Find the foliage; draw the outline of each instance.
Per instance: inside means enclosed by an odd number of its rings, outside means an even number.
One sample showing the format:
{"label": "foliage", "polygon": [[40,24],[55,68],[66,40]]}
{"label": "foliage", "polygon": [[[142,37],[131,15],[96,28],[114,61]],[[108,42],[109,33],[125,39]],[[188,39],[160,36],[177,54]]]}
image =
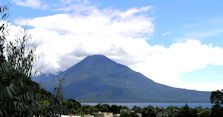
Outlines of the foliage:
{"label": "foliage", "polygon": [[211,110],[209,109],[203,109],[199,114],[198,112],[198,116],[201,117],[210,117],[211,115]]}
{"label": "foliage", "polygon": [[221,90],[219,90],[211,92],[210,98],[210,102],[214,104],[212,107],[211,116],[214,117],[218,117],[223,116],[223,90],[219,91]]}
{"label": "foliage", "polygon": [[219,105],[217,104],[211,107],[213,108],[210,110],[212,110],[211,113],[211,117],[223,117],[223,108]]}
{"label": "foliage", "polygon": [[109,112],[111,112],[115,114],[120,113],[120,107],[116,105],[112,105],[109,110]]}
{"label": "foliage", "polygon": [[99,104],[97,106],[96,104],[96,109],[97,107],[99,111],[104,112],[108,112],[110,107],[108,104],[102,104],[104,105]]}
{"label": "foliage", "polygon": [[141,113],[142,111],[143,110],[139,107],[135,106],[133,106],[132,110],[137,113]]}
{"label": "foliage", "polygon": [[[0,29],[0,62],[3,62],[4,61],[4,57],[3,52],[4,48],[5,36],[5,30],[7,26],[7,23],[3,23],[4,24],[1,24]],[[0,6],[0,9],[1,21],[4,22],[5,18],[6,19],[8,12],[7,14],[8,8],[6,5],[2,5],[4,6]]]}
{"label": "foliage", "polygon": [[210,98],[210,102],[216,105],[222,105],[223,103],[223,88],[221,91],[219,90],[211,92]]}
{"label": "foliage", "polygon": [[151,106],[146,106],[148,107],[143,108],[142,112],[142,116],[145,117],[155,117],[156,115],[155,111],[157,110],[155,108]]}
{"label": "foliage", "polygon": [[126,113],[122,113],[121,112],[120,117],[138,117],[136,113],[128,113],[124,112]]}
{"label": "foliage", "polygon": [[[62,87],[62,81],[55,90],[56,94],[54,95],[47,91],[43,89],[41,89],[37,83],[31,80],[31,76],[35,73],[33,68],[36,60],[36,57],[34,53],[35,49],[32,45],[28,45],[28,41],[30,40],[30,37],[25,30],[21,37],[19,37],[13,41],[9,41],[6,37],[7,29],[7,23],[3,22],[3,23],[0,27],[0,86],[0,116],[9,117],[30,117],[34,115],[41,116],[59,116],[63,113],[67,113],[66,109],[66,103],[63,98]],[[7,16],[6,10],[9,9],[5,6],[0,6],[0,12],[2,16],[2,22]]]}
{"label": "foliage", "polygon": [[180,112],[179,111],[178,117],[198,117],[197,110],[195,109],[188,108],[190,107],[186,104],[184,107],[183,106]]}
{"label": "foliage", "polygon": [[75,100],[73,99],[68,99],[66,102],[66,108],[68,109],[68,113],[77,113],[77,111],[76,110],[81,107],[81,104]]}
{"label": "foliage", "polygon": [[65,108],[65,103],[63,97],[63,85],[62,87],[63,83],[63,80],[60,80],[58,84],[58,88],[57,86],[54,90],[55,97],[54,95],[51,99],[51,100],[54,105],[52,106],[54,107],[52,107],[56,114],[57,112],[60,116],[61,113],[65,113],[65,109],[64,106]]}
{"label": "foliage", "polygon": [[[43,89],[41,89],[39,85],[31,80],[31,77],[34,72],[33,68],[36,60],[35,53],[34,55],[35,48],[27,48],[27,43],[30,37],[25,30],[24,34],[13,41],[8,41],[5,36],[7,32],[7,23],[3,22],[3,23],[0,27],[0,117],[30,117],[34,115],[48,117],[52,117],[59,116],[62,114],[71,114],[69,113],[78,114],[91,114],[95,113],[99,111],[104,112],[112,112],[115,114],[120,113],[121,110],[125,110],[126,112],[121,113],[120,117],[137,117],[137,113],[142,113],[142,117],[155,117],[158,111],[163,111],[168,112],[168,116],[173,117],[223,117],[223,90],[219,91],[219,90],[211,92],[210,100],[214,105],[211,109],[199,107],[195,108],[191,108],[187,105],[181,108],[175,107],[169,107],[166,109],[162,109],[156,108],[149,106],[142,108],[135,106],[130,110],[127,106],[122,106],[103,104],[99,104],[95,106],[83,105],[73,99],[64,100],[63,94],[63,80],[60,80],[58,85],[55,89],[53,94]],[[113,67],[120,67],[123,71],[133,72],[125,67],[115,64],[112,61],[105,59],[104,62],[105,63],[112,66],[108,71],[112,71]],[[8,7],[3,5],[0,8],[1,21],[3,21],[7,18],[8,12],[7,14]],[[122,91],[111,91],[118,95],[126,93],[127,97],[131,96],[129,92],[124,90]],[[135,74],[143,79],[144,77],[139,74]],[[101,65],[102,69],[98,71],[103,70],[104,65]],[[162,88],[168,88],[167,86]],[[145,82],[149,82],[148,80]]]}
{"label": "foliage", "polygon": [[[15,42],[8,42],[7,50],[5,53],[5,45],[7,40],[6,39],[5,35],[7,31],[6,30],[7,23],[3,23],[0,29],[0,82],[0,116],[7,116],[14,117],[21,116],[19,117],[31,116],[38,112],[35,108],[36,105],[38,105],[38,101],[40,98],[39,90],[40,88],[38,84],[32,81],[30,77],[32,73],[33,69],[34,59],[34,49],[27,49],[26,47],[26,43],[29,38],[28,37],[27,33],[24,33],[22,37],[18,38]],[[5,6],[2,7],[0,7],[0,11],[2,16],[2,20],[6,18],[8,14],[4,11],[8,8]]]}

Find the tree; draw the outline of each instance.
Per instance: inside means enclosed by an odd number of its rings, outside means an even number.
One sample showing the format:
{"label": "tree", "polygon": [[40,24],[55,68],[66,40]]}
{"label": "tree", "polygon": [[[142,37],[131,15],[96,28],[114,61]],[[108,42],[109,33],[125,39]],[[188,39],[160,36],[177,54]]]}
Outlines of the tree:
{"label": "tree", "polygon": [[183,109],[179,112],[178,117],[198,117],[197,112],[197,111],[198,110],[194,109],[189,108],[189,107],[186,103],[184,107],[181,108]]}
{"label": "tree", "polygon": [[[5,29],[7,25],[8,24],[4,23],[0,26],[0,63],[1,63],[5,60],[4,57],[3,52],[4,48],[5,36]],[[7,14],[8,8],[6,5],[2,5],[4,6],[0,6],[0,10],[1,20],[3,23],[4,21],[8,15],[7,16],[8,12]]]}
{"label": "tree", "polygon": [[[0,74],[0,81],[1,79],[0,86],[0,106],[1,104],[0,111],[0,115],[13,117],[16,116],[30,116],[36,113],[35,106],[38,102],[39,99],[40,101],[40,92],[39,94],[40,89],[39,85],[31,80],[32,71],[33,71],[34,58],[33,54],[34,50],[30,49],[32,50],[26,49],[27,34],[26,33],[22,36],[24,37],[19,38],[14,42],[9,42],[6,53],[5,54],[1,53]],[[4,40],[0,40],[4,43],[6,41]],[[1,52],[5,52],[3,50],[3,45]]]}
{"label": "tree", "polygon": [[222,108],[223,102],[223,90],[219,91],[221,90],[219,90],[211,92],[210,98],[210,102],[215,105],[212,106],[211,116],[214,117],[218,117],[223,116],[223,106]]}
{"label": "tree", "polygon": [[142,111],[142,109],[141,108],[137,106],[133,106],[132,110],[136,113],[141,113]]}
{"label": "tree", "polygon": [[6,37],[7,31],[7,23],[4,21],[7,16],[8,7],[3,5],[4,6],[0,6],[1,23],[4,22],[0,27],[0,116],[9,117],[30,117],[34,115],[39,116],[59,116],[63,113],[67,113],[67,108],[65,100],[63,99],[63,95],[62,86],[63,82],[60,81],[58,86],[55,90],[55,95],[53,95],[49,92],[45,90],[40,88],[39,84],[31,80],[31,76],[35,74],[34,67],[36,61],[36,57],[34,53],[36,48],[31,44],[31,45],[27,42],[32,38],[28,35],[26,29],[21,36],[10,42]]}
{"label": "tree", "polygon": [[4,22],[3,23],[0,27],[0,82],[0,116],[19,117],[17,116],[24,117],[31,116],[38,113],[38,109],[34,109],[40,100],[41,94],[39,85],[31,80],[31,76],[33,72],[33,66],[35,62],[34,50],[36,49],[32,48],[28,48],[27,49],[26,44],[29,39],[29,37],[25,30],[24,34],[13,41],[14,42],[7,40],[7,39],[5,35],[7,34],[7,25],[6,21],[4,21],[7,16],[7,13],[8,7],[5,5],[1,6],[0,7],[0,13],[2,17],[1,22]]}
{"label": "tree", "polygon": [[155,109],[155,108],[151,106],[146,106],[148,107],[143,108],[142,113],[142,117],[155,117],[156,116]]}
{"label": "tree", "polygon": [[211,117],[223,117],[223,108],[219,105],[213,105],[211,109]]}
{"label": "tree", "polygon": [[108,112],[110,110],[110,106],[107,104],[99,104],[95,106],[97,107],[99,111],[104,112]]}
{"label": "tree", "polygon": [[120,109],[119,106],[115,105],[112,105],[109,110],[109,112],[111,112],[115,114],[120,113]]}
{"label": "tree", "polygon": [[221,91],[219,90],[211,92],[210,98],[210,102],[213,104],[218,105],[222,105],[223,103],[223,88]]}
{"label": "tree", "polygon": [[123,112],[125,113],[121,113],[120,116],[121,117],[137,117],[139,116],[135,113],[129,113]]}
{"label": "tree", "polygon": [[211,110],[209,109],[204,109],[199,113],[199,117],[210,117],[211,115]]}
{"label": "tree", "polygon": [[68,113],[74,113],[72,114],[76,113],[76,110],[81,107],[81,104],[75,100],[73,99],[69,99],[66,101],[66,105],[67,107],[66,108],[68,109]]}
{"label": "tree", "polygon": [[58,85],[54,90],[54,94],[56,94],[52,97],[51,97],[50,101],[52,105],[51,106],[52,110],[54,114],[54,116],[57,115],[62,116],[60,115],[66,113],[67,109],[66,111],[66,106],[63,96],[63,87],[64,79],[61,80],[60,79]]}

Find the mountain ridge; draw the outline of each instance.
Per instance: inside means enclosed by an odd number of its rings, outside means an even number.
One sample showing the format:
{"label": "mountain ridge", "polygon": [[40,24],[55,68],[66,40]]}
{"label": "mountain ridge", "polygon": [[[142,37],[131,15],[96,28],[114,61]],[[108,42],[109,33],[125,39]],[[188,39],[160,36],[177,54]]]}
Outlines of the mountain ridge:
{"label": "mountain ridge", "polygon": [[41,86],[52,92],[53,88],[57,86],[58,80],[64,78],[65,82],[64,86],[65,96],[67,98],[74,98],[78,100],[84,100],[87,102],[100,102],[98,101],[107,102],[182,102],[186,103],[193,102],[209,102],[209,96],[210,92],[199,91],[183,89],[170,87],[162,84],[157,83],[138,72],[133,71],[128,67],[115,62],[103,55],[93,55],[87,57],[75,65],[63,72],[50,79],[40,83]]}

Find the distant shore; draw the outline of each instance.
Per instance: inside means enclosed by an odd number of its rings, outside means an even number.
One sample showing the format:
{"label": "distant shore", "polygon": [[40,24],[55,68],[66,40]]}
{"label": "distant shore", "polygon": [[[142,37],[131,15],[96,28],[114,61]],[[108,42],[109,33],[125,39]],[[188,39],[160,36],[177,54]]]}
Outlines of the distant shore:
{"label": "distant shore", "polygon": [[[214,105],[210,103],[101,103],[102,104],[114,105],[121,106],[119,105],[123,106],[127,106],[128,108],[132,108],[133,106],[137,106],[142,108],[150,105],[154,107],[166,108],[170,106],[182,107],[186,105],[184,104],[186,104],[191,108],[193,108],[201,106],[203,108],[210,108]],[[81,103],[83,105],[87,105],[94,106],[100,103]]]}

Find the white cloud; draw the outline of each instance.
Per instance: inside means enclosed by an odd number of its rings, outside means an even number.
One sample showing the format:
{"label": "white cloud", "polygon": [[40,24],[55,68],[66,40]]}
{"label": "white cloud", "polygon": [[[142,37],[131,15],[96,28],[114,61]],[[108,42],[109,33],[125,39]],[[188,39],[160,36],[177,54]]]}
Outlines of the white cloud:
{"label": "white cloud", "polygon": [[[210,45],[202,45],[200,41],[192,39],[190,39],[185,42],[173,43],[175,44],[170,45],[170,47],[166,48],[162,46],[153,46],[149,55],[144,58],[144,62],[134,64],[133,68],[134,70],[142,72],[142,73],[160,83],[166,84],[177,87],[195,89],[205,90],[209,89],[210,90],[214,90],[217,86],[216,84],[214,87],[206,87],[207,85],[197,83],[196,85],[192,83],[193,85],[182,83],[180,79],[182,74],[186,72],[190,72],[194,70],[205,68],[208,64],[219,65],[223,65],[223,49],[219,47],[213,47]],[[219,84],[218,88],[221,88]]]}
{"label": "white cloud", "polygon": [[16,4],[16,5],[28,7],[34,8],[37,9],[35,8],[46,9],[47,7],[47,5],[46,4],[42,4],[44,3],[40,0],[12,0],[12,2]]}
{"label": "white cloud", "polygon": [[[78,61],[72,59],[80,57],[81,58],[85,57],[86,55],[97,54],[115,55],[120,54],[128,54],[129,50],[136,51],[132,47],[137,43],[147,43],[142,39],[136,39],[142,34],[153,34],[153,28],[152,19],[143,15],[143,11],[149,10],[149,7],[145,7],[137,9],[136,8],[130,9],[126,11],[120,11],[111,9],[107,9],[102,11],[92,7],[91,12],[87,8],[88,15],[83,15],[78,13],[72,14],[59,14],[51,16],[37,18],[24,20],[24,19],[17,20],[16,23],[22,25],[30,25],[36,28],[30,30],[30,32],[38,43],[37,52],[42,55],[42,59],[40,61],[40,65],[42,72],[57,72],[66,69]],[[68,63],[63,63],[65,59],[69,59]],[[149,37],[144,36],[147,40]],[[134,15],[136,14],[142,14],[140,15]]]}
{"label": "white cloud", "polygon": [[[35,27],[29,31],[38,45],[37,52],[41,58],[40,59],[38,69],[45,73],[53,73],[65,70],[66,69],[75,64],[88,55],[99,54],[103,54],[118,62],[126,65],[137,71],[142,73],[157,82],[172,86],[192,89],[207,90],[206,85],[202,84],[182,84],[180,78],[183,73],[204,68],[209,64],[219,65],[223,65],[223,49],[219,47],[213,47],[210,45],[201,44],[200,41],[193,39],[189,39],[185,42],[178,42],[166,47],[160,45],[152,46],[145,41],[150,37],[145,35],[152,35],[154,30],[152,20],[153,19],[143,14],[152,7],[135,8],[129,9],[125,11],[121,11],[113,9],[108,9],[100,10],[95,7],[90,7],[77,12],[77,11],[72,14],[59,14],[45,17],[41,17],[30,19],[21,19],[14,22],[20,25],[27,25]],[[215,89],[216,87],[220,88],[220,85],[210,84],[209,90]],[[81,13],[84,11],[88,12],[85,14]]]}

